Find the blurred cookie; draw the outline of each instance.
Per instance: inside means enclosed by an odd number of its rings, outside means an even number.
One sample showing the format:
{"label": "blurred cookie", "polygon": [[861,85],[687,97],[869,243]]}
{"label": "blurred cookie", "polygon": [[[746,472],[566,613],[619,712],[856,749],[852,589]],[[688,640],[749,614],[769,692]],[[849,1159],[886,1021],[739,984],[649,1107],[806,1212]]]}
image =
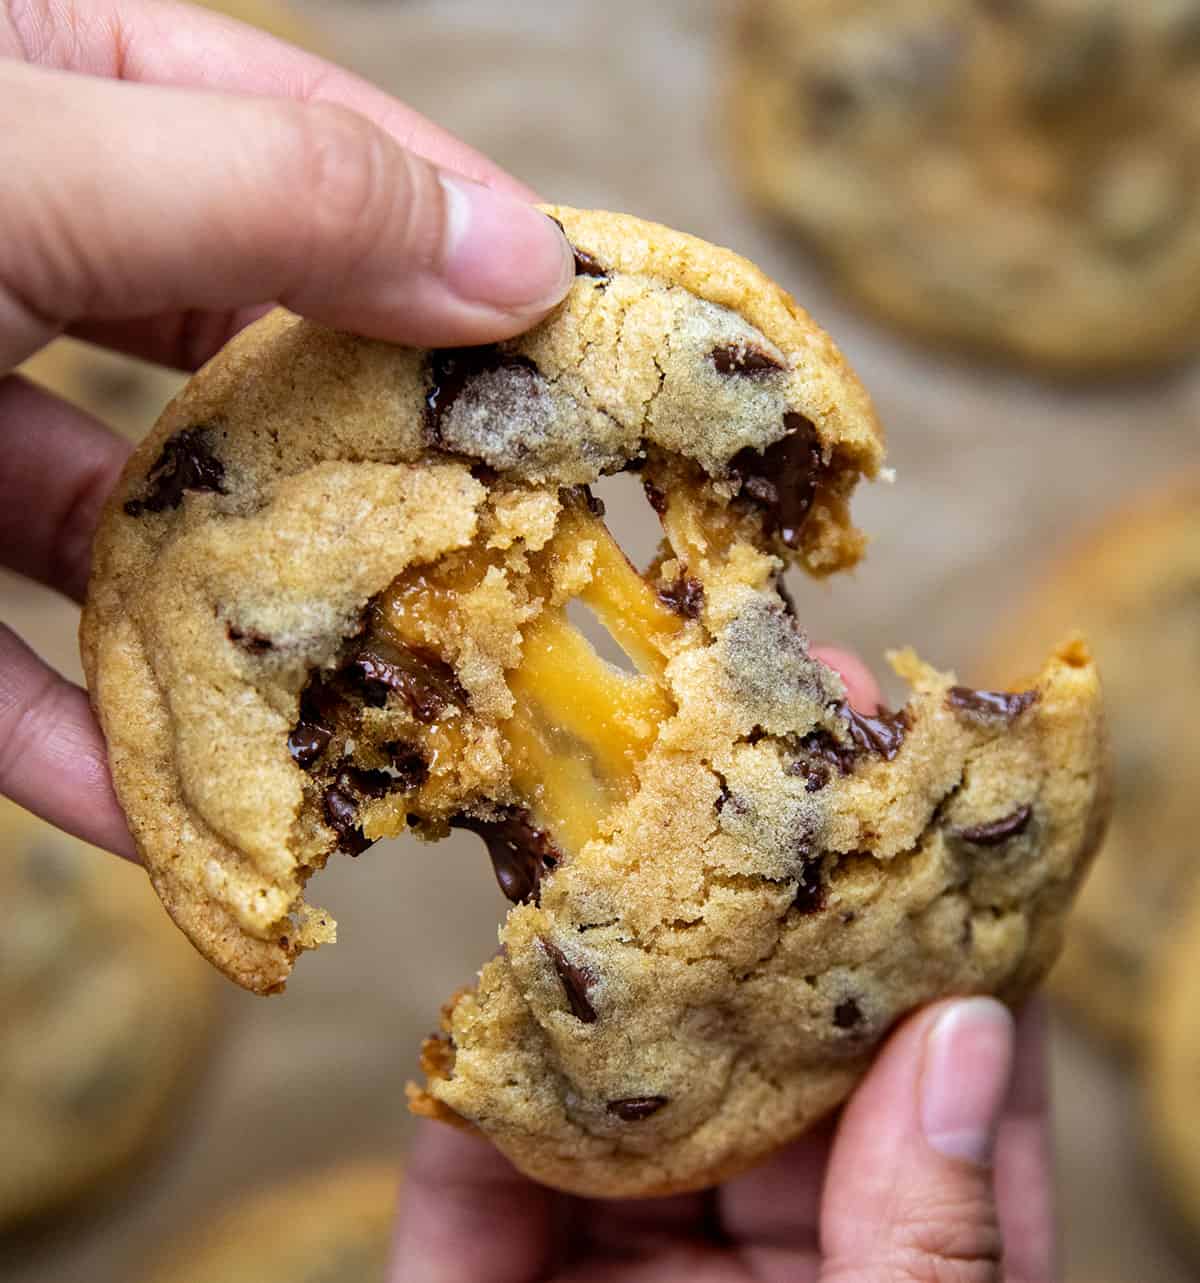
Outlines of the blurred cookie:
{"label": "blurred cookie", "polygon": [[143,1283],[384,1283],[390,1248],[392,1222],[400,1178],[397,1165],[381,1161],[347,1164],[242,1198],[204,1226],[173,1244]]}
{"label": "blurred cookie", "polygon": [[742,0],[732,48],[729,102],[737,167],[752,196],[818,247],[850,291],[905,329],[1062,371],[1116,370],[1176,358],[1195,349],[1200,328],[1200,112],[1200,0]]}
{"label": "blurred cookie", "polygon": [[1147,1062],[1143,1081],[1150,1147],[1158,1169],[1159,1186],[1200,1245],[1200,895],[1193,895],[1189,911],[1183,917],[1154,976],[1154,998],[1150,1012]]}
{"label": "blurred cookie", "polygon": [[164,919],[143,871],[74,840],[0,799],[0,898],[5,918],[0,945],[0,1229],[55,1211],[70,1200],[99,1189],[163,1133],[182,1086],[192,1076],[210,1023],[214,995],[207,968]]}
{"label": "blurred cookie", "polygon": [[1076,904],[1062,955],[1049,984],[1096,1030],[1128,1049],[1139,1046],[1155,998],[1146,985],[1156,955],[1175,924],[1200,864],[1195,847],[1200,808],[1194,782],[1200,777],[1200,722],[1191,703],[1200,680],[1200,477],[1147,495],[1114,515],[1053,571],[997,649],[994,669],[1007,679],[1038,661],[1040,641],[1057,636],[1068,622],[1085,630],[1098,658],[1115,758],[1114,805],[1108,836]]}

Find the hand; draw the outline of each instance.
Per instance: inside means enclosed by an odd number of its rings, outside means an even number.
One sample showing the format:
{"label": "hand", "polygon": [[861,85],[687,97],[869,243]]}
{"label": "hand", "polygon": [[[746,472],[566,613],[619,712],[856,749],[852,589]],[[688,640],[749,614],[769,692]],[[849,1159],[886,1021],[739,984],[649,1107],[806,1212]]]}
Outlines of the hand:
{"label": "hand", "polygon": [[424,1124],[407,1166],[390,1283],[1002,1283],[1050,1283],[1055,1278],[1041,1012],[1031,1006],[1015,1027],[1007,1010],[989,998],[943,1002],[912,1017],[894,1033],[838,1120],[715,1191],[648,1201],[588,1201],[562,1196],[525,1180],[486,1142],[434,1123]]}
{"label": "hand", "polygon": [[[573,275],[572,252],[557,227],[527,204],[533,193],[400,103],[337,68],[226,18],[156,0],[33,0],[19,5],[0,2],[0,173],[0,418],[0,563],[81,601],[86,588],[91,539],[101,506],[123,466],[129,447],[97,421],[8,372],[61,331],[181,368],[196,369],[245,323],[276,301],[322,322],[383,339],[426,346],[496,341],[531,327],[566,293]],[[103,742],[83,692],[54,672],[9,630],[0,625],[0,792],[89,841],[132,857],[134,847],[112,792]]]}

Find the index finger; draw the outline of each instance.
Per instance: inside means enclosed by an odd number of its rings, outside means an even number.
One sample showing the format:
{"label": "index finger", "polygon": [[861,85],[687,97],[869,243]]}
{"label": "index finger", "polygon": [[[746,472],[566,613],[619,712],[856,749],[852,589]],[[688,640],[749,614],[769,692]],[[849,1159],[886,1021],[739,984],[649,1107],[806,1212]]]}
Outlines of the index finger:
{"label": "index finger", "polygon": [[0,54],[48,68],[155,85],[186,87],[340,105],[364,116],[395,138],[399,144],[438,165],[526,200],[535,199],[532,191],[474,149],[380,89],[329,62],[228,17],[166,0],[39,0],[17,5],[0,0]]}

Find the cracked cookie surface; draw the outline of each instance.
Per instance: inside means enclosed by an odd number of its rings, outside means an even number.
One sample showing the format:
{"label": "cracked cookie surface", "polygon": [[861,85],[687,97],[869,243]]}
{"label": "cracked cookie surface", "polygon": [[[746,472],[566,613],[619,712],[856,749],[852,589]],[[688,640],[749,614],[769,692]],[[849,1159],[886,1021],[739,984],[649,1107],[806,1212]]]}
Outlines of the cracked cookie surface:
{"label": "cracked cookie surface", "polygon": [[1195,0],[1152,0],[1134,5],[1088,0],[742,0],[731,44],[728,104],[737,169],[756,200],[812,241],[851,291],[887,318],[918,333],[1066,372],[1129,368],[1194,352],[1200,327],[1200,242],[1197,93],[1200,89],[1200,4]]}
{"label": "cracked cookie surface", "polygon": [[1187,692],[1198,678],[1196,642],[1200,595],[1200,476],[1154,488],[1107,516],[1101,529],[1083,538],[1046,576],[1003,636],[989,670],[1005,679],[1035,663],[1039,650],[1069,622],[1084,629],[1095,649],[1104,682],[1106,711],[1114,747],[1114,790],[1112,816],[1104,846],[1080,894],[1050,986],[1096,1032],[1128,1051],[1140,1051],[1155,999],[1150,981],[1158,956],[1176,928],[1197,879],[1193,843],[1196,810],[1191,784],[1200,772],[1200,740]]}
{"label": "cracked cookie surface", "polygon": [[213,977],[164,918],[140,871],[87,847],[6,801],[0,801],[0,898],[7,920],[0,942],[0,1163],[0,1229],[59,1210],[67,1203],[102,1190],[163,1134],[182,1087],[192,1078],[213,1017]]}
{"label": "cracked cookie surface", "polygon": [[[578,254],[578,278],[565,304],[532,334],[494,348],[425,353],[366,343],[277,314],[247,332],[194,380],[133,459],[102,523],[82,641],[90,688],[106,732],[118,793],[164,903],[201,949],[235,980],[263,992],[281,987],[297,954],[332,937],[332,918],[302,900],[305,880],[337,850],[353,855],[405,828],[431,840],[458,826],[481,834],[510,901],[499,953],[446,1009],[443,1034],[427,1041],[414,1109],[478,1127],[533,1176],[585,1194],[644,1194],[702,1186],[740,1169],[817,1120],[844,1096],[893,1020],[929,997],[970,988],[1018,999],[1052,960],[1064,911],[1102,825],[1102,740],[1095,675],[1082,643],[1064,644],[1037,679],[1014,693],[968,691],[904,653],[895,660],[915,694],[899,713],[853,711],[838,675],[812,658],[778,582],[788,560],[822,575],[853,563],[862,548],[846,506],[857,479],[878,473],[883,449],[869,400],[828,339],[787,296],[736,255],[630,217],[557,210]],[[587,483],[619,470],[637,471],[665,535],[653,564],[639,573],[614,540]],[[567,613],[585,605],[629,657],[628,671],[601,661]]]}

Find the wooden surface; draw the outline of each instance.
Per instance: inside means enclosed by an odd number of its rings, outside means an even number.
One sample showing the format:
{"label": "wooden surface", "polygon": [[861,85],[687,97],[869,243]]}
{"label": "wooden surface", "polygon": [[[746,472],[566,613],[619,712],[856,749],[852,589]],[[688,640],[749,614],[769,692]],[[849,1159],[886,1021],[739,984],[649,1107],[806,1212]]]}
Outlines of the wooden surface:
{"label": "wooden surface", "polygon": [[[554,201],[629,210],[734,246],[788,285],[839,340],[879,401],[898,481],[863,494],[856,513],[877,541],[859,574],[826,588],[796,584],[802,617],[814,639],[852,643],[878,668],[885,647],[908,642],[968,680],[993,624],[1015,602],[1040,560],[1069,532],[1132,490],[1195,460],[1199,381],[1191,371],[1158,381],[1091,389],[1052,387],[1004,370],[973,368],[905,344],[844,307],[798,250],[752,215],[728,181],[718,111],[717,9],[699,0],[565,0],[311,3],[303,11],[327,31],[347,62],[498,158]],[[108,1206],[28,1242],[0,1246],[0,1278],[18,1283],[99,1283],[129,1279],[152,1248],[218,1199],[332,1157],[400,1149],[410,1129],[402,1095],[420,1036],[434,1025],[439,1003],[491,953],[504,907],[478,842],[461,833],[438,848],[388,842],[321,875],[314,895],[339,918],[342,944],[305,958],[286,997],[264,1001],[225,987],[224,1028],[193,1107],[160,1157]],[[1131,1076],[1074,1033],[1056,1026],[1054,1040],[1060,1196],[1072,1283],[1179,1283],[1196,1276],[1164,1232],[1142,1157]],[[0,580],[2,614],[76,676],[75,612],[40,590]],[[650,537],[643,507],[617,497],[614,525],[637,548]]]}

